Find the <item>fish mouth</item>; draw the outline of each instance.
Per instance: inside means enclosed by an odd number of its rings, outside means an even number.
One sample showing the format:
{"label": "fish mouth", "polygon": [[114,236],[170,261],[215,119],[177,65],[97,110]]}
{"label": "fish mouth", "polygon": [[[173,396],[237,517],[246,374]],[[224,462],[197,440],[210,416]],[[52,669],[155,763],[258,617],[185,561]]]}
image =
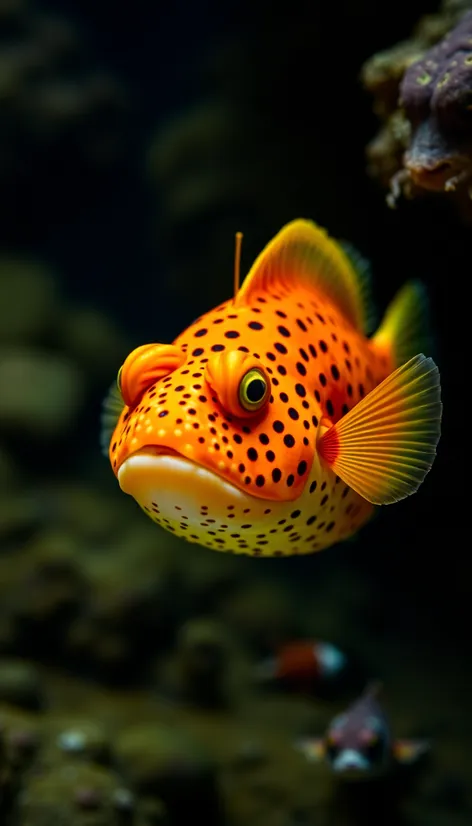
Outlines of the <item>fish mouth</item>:
{"label": "fish mouth", "polygon": [[123,462],[120,468],[130,459],[136,456],[144,455],[145,456],[162,456],[166,455],[175,456],[179,456],[182,458],[186,458],[178,451],[169,447],[151,445],[147,445],[129,454],[127,458]]}
{"label": "fish mouth", "polygon": [[335,772],[354,779],[363,777],[370,773],[371,765],[367,759],[355,749],[346,748],[339,753],[332,763],[332,767]]}
{"label": "fish mouth", "polygon": [[142,508],[152,514],[157,514],[160,520],[172,524],[184,518],[189,525],[201,523],[206,513],[214,519],[227,519],[231,509],[239,510],[243,507],[253,507],[257,501],[260,507],[264,505],[265,500],[257,500],[248,493],[241,490],[214,471],[201,466],[173,449],[148,446],[130,454],[122,463],[117,473],[119,485],[124,492],[132,496]]}
{"label": "fish mouth", "polygon": [[216,479],[218,484],[224,484],[237,490],[235,486],[225,480],[216,472],[203,467],[173,448],[152,445],[143,447],[132,453],[124,460],[119,468],[117,476],[121,489],[134,497],[136,489],[143,485],[147,485],[151,479],[156,483],[160,481],[161,475],[177,473],[189,477],[194,476],[197,481],[208,477]]}

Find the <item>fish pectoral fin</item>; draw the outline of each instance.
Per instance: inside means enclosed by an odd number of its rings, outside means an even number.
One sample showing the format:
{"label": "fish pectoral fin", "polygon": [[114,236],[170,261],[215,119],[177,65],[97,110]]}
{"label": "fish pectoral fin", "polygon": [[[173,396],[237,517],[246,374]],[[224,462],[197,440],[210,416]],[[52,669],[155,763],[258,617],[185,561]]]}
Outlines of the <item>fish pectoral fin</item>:
{"label": "fish pectoral fin", "polygon": [[116,381],[110,387],[109,391],[102,404],[100,427],[100,443],[101,451],[104,456],[108,456],[110,441],[121,414],[125,406],[121,394],[117,387]]}
{"label": "fish pectoral fin", "polygon": [[433,360],[420,353],[392,373],[339,421],[320,436],[317,446],[320,457],[345,483],[372,504],[383,505],[398,501],[414,493],[422,483],[433,463],[440,434],[441,411],[439,371]]}
{"label": "fish pectoral fin", "polygon": [[405,740],[396,740],[393,744],[393,755],[396,761],[403,764],[410,764],[414,762],[430,751],[431,747],[431,743],[427,740]]}
{"label": "fish pectoral fin", "polygon": [[324,760],[325,754],[325,744],[323,738],[299,738],[295,743],[295,749],[301,753],[311,762]]}

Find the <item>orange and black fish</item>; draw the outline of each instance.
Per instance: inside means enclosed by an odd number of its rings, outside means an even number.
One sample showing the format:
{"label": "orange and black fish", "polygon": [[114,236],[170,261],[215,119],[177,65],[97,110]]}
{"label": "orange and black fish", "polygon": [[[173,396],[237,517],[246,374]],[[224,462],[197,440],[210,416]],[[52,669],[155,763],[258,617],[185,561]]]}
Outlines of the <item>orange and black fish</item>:
{"label": "orange and black fish", "polygon": [[140,346],[129,355],[118,373],[118,386],[105,403],[102,441],[122,490],[131,495],[154,521],[176,535],[216,550],[263,556],[277,556],[313,553],[351,536],[369,519],[374,506],[396,502],[416,491],[432,465],[440,432],[441,405],[438,369],[432,359],[421,354],[428,346],[425,289],[417,282],[408,283],[395,298],[376,333],[369,339],[368,274],[362,260],[310,221],[297,220],[285,226],[260,254],[235,296],[196,320],[170,345],[154,343]]}

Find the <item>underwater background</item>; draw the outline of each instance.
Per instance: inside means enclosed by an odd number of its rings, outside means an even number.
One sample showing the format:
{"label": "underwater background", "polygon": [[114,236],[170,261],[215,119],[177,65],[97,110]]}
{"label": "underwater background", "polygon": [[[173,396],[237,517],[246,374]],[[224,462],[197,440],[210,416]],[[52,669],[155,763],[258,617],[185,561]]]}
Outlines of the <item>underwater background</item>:
{"label": "underwater background", "polygon": [[[412,38],[419,55],[442,38],[472,2],[378,2],[224,3],[115,3],[110,0],[0,0],[0,729],[0,823],[6,826],[87,825],[178,826],[199,817],[208,826],[347,826],[360,823],[393,826],[465,826],[472,823],[470,616],[472,595],[468,526],[468,364],[470,221],[467,210],[443,193],[402,200],[394,211],[386,206],[387,181],[396,170],[395,150],[368,152],[405,68],[397,44]],[[232,295],[234,232],[243,231],[242,274],[281,225],[297,217],[310,218],[355,245],[372,264],[374,298],[380,316],[400,285],[413,276],[427,284],[444,407],[441,441],[433,468],[416,495],[380,511],[355,539],[306,558],[256,559],[221,554],[177,540],[151,523],[120,489],[98,443],[101,402],[128,352],[146,341],[171,341],[199,315]],[[294,747],[301,736],[322,736],[331,718],[377,679],[395,738],[426,738],[432,745],[426,758],[407,771],[343,785],[324,761],[310,762]],[[260,680],[260,664],[300,640],[328,641],[346,655],[347,668],[333,682],[313,672],[309,687],[292,680]]]}

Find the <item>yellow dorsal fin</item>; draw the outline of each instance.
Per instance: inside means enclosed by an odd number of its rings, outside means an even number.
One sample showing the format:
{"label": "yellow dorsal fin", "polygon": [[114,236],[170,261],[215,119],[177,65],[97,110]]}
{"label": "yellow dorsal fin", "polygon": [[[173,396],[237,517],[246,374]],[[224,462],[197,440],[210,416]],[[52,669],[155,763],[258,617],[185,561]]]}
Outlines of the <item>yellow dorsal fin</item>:
{"label": "yellow dorsal fin", "polygon": [[298,284],[309,286],[321,293],[338,308],[356,329],[365,331],[368,324],[368,310],[366,296],[367,273],[361,271],[339,243],[330,238],[326,231],[309,220],[297,219],[283,227],[258,256],[238,293],[235,304],[240,306],[251,303],[253,295],[282,289],[291,290]]}

